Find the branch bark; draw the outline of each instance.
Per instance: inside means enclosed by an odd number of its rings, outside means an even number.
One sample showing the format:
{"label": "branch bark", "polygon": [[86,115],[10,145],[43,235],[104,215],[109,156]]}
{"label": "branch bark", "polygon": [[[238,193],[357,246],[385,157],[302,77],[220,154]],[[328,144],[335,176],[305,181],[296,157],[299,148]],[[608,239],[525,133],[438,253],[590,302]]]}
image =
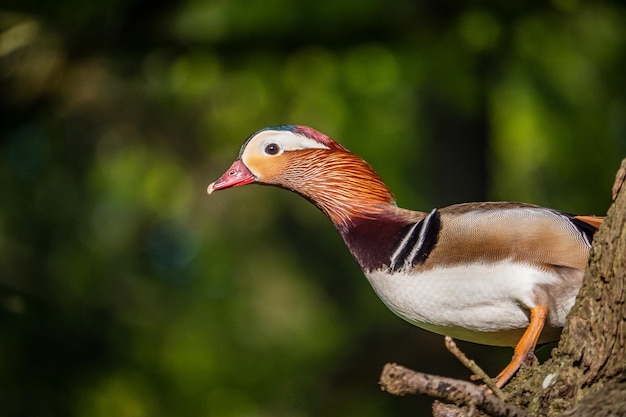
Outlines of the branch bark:
{"label": "branch bark", "polygon": [[514,417],[529,417],[524,411],[501,400],[492,394],[488,394],[486,388],[482,388],[470,382],[421,373],[409,369],[395,364],[385,364],[380,381],[382,389],[390,393],[401,396],[409,394],[423,394],[459,405],[469,405],[492,415]]}
{"label": "branch bark", "polygon": [[[385,366],[381,380],[384,389],[397,395],[423,394],[459,405],[474,407],[487,415],[495,417],[519,415],[557,417],[593,417],[626,415],[626,188],[626,158],[618,171],[613,189],[613,203],[609,209],[606,220],[595,236],[583,284],[574,307],[570,313],[558,346],[553,352],[552,358],[543,364],[522,368],[504,390],[507,402],[504,408],[493,395],[485,395],[484,391],[468,382],[417,373],[390,363]],[[466,411],[459,409],[454,411],[435,403],[434,416],[455,415],[467,415]]]}

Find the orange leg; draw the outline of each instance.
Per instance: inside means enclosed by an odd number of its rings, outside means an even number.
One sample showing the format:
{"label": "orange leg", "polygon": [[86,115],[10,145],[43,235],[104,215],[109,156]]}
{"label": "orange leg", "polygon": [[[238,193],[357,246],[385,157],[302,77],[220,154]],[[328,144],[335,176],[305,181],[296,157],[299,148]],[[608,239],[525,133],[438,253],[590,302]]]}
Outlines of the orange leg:
{"label": "orange leg", "polygon": [[528,327],[515,347],[513,356],[511,361],[498,375],[494,380],[496,384],[499,388],[503,387],[513,376],[524,362],[532,360],[534,354],[534,350],[546,320],[548,310],[547,306],[536,306],[530,309],[530,322]]}

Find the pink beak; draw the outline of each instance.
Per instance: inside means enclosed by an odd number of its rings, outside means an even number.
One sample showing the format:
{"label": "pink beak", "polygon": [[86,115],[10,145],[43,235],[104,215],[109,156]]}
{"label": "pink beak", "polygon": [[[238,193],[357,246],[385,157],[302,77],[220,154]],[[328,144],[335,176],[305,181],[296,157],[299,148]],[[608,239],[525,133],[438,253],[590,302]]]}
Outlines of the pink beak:
{"label": "pink beak", "polygon": [[240,159],[237,159],[225,173],[217,180],[209,185],[207,189],[207,193],[210,194],[214,191],[252,183],[256,180],[255,176],[250,171],[243,163]]}

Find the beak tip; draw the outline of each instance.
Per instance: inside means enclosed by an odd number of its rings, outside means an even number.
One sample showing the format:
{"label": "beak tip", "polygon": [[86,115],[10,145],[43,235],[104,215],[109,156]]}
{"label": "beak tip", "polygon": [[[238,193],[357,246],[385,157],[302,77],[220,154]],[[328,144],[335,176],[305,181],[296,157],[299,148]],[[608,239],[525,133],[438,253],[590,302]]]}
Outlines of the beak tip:
{"label": "beak tip", "polygon": [[220,190],[243,185],[251,183],[255,181],[255,177],[253,175],[240,159],[237,159],[226,172],[222,176],[212,183],[207,186],[207,194],[211,195],[214,192]]}

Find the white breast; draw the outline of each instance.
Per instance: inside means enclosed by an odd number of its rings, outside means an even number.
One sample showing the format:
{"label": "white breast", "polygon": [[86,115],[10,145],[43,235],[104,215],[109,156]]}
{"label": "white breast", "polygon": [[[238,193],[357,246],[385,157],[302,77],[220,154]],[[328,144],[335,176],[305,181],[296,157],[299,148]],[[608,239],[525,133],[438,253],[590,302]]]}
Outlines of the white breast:
{"label": "white breast", "polygon": [[[514,346],[529,323],[529,309],[535,305],[537,285],[547,288],[561,280],[557,275],[521,264],[507,261],[489,265],[477,264],[438,268],[418,273],[399,272],[390,274],[387,270],[372,271],[366,274],[377,294],[392,311],[412,324],[431,331],[460,339],[489,345]],[[567,314],[574,303],[576,291],[572,291],[565,300],[555,300],[549,308],[548,327],[558,328],[563,326]],[[557,338],[559,330],[547,328],[541,340],[546,341]]]}

